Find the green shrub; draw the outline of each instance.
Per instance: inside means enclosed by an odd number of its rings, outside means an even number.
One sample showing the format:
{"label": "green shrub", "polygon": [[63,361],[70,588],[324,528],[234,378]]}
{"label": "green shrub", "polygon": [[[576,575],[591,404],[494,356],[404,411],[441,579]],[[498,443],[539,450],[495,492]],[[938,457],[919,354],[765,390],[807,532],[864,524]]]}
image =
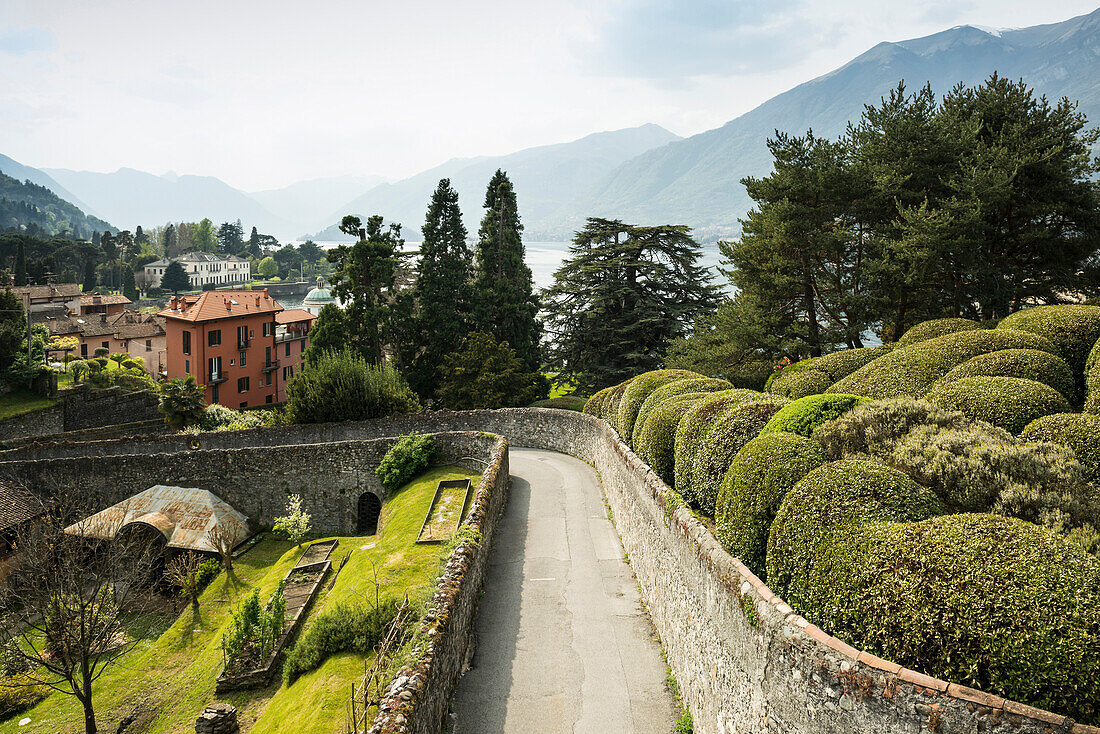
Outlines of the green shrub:
{"label": "green shrub", "polygon": [[798,399],[783,407],[776,413],[762,430],[762,433],[777,432],[790,432],[806,437],[810,437],[816,427],[845,413],[861,403],[868,402],[866,398],[852,395],[836,394],[819,394]]}
{"label": "green shrub", "polygon": [[369,653],[378,643],[396,616],[397,603],[389,598],[372,609],[363,604],[352,604],[341,603],[317,617],[302,634],[287,655],[283,667],[284,678],[288,686],[305,673],[318,668],[328,657],[343,652]]}
{"label": "green shrub", "polygon": [[893,345],[881,345],[883,346],[843,350],[819,357],[808,359],[792,364],[770,378],[766,387],[768,392],[792,399],[796,399],[810,395],[822,393],[832,384],[879,357],[893,350]]}
{"label": "green shrub", "polygon": [[1098,341],[1091,350],[1086,365],[1085,380],[1086,398],[1084,410],[1091,414],[1100,414],[1100,341]]}
{"label": "green shrub", "polygon": [[232,409],[217,403],[205,406],[198,424],[203,430],[210,431],[215,430],[219,427],[223,426],[227,426],[239,417],[240,413]]}
{"label": "green shrub", "polygon": [[766,390],[770,393],[791,399],[795,399],[822,393],[836,381],[826,372],[810,367],[795,370],[794,368],[802,362],[795,364],[779,373],[769,383]]}
{"label": "green shrub", "polygon": [[851,394],[877,399],[900,397],[921,397],[942,377],[953,368],[978,355],[1006,349],[1035,349],[1057,355],[1058,351],[1053,344],[1039,335],[1021,331],[985,329],[952,333],[895,350],[877,358],[833,385],[827,392]]}
{"label": "green shrub", "polygon": [[715,515],[717,537],[731,554],[738,558],[761,578],[766,580],[766,552],[770,527],[787,492],[810,471],[825,463],[826,459],[819,444],[811,439],[785,432],[775,432],[761,435],[749,441],[736,455],[720,486]]}
{"label": "green shrub", "polygon": [[646,398],[658,388],[672,381],[687,378],[703,377],[697,373],[685,370],[656,370],[645,373],[634,378],[626,388],[619,403],[615,427],[624,442],[630,443],[633,435],[634,425],[639,411]]}
{"label": "green shrub", "polygon": [[997,329],[1011,329],[1039,334],[1054,344],[1059,355],[1079,374],[1083,371],[1090,350],[1100,337],[1100,307],[1080,305],[1053,305],[1035,307],[1022,310],[1008,316],[998,324]]}
{"label": "green shrub", "polygon": [[550,408],[555,409],[570,410],[582,412],[587,402],[586,398],[571,395],[534,401],[530,407]]}
{"label": "green shrub", "polygon": [[1100,416],[1087,414],[1064,413],[1041,417],[1028,424],[1021,433],[1021,438],[1031,441],[1042,441],[1060,444],[1071,448],[1083,469],[1085,479],[1095,484],[1100,484]]}
{"label": "green shrub", "polygon": [[948,410],[957,410],[976,420],[982,420],[1017,434],[1029,423],[1041,416],[1070,411],[1070,405],[1064,396],[1052,387],[1036,381],[1012,377],[967,377],[951,382],[938,383],[926,396],[928,402]]}
{"label": "green shrub", "polygon": [[771,417],[787,402],[779,396],[767,396],[738,405],[731,406],[714,417],[709,428],[703,433],[700,445],[696,453],[688,493],[683,496],[697,506],[705,515],[713,517],[719,489],[733,459],[743,446],[758,435]]}
{"label": "green shrub", "polygon": [[605,401],[602,418],[606,421],[619,433],[618,417],[619,407],[625,392],[634,378],[631,378],[610,389]]}
{"label": "green shrub", "polygon": [[199,423],[203,417],[205,405],[205,389],[196,383],[194,376],[189,375],[185,378],[173,378],[162,383],[159,388],[159,400],[158,409],[165,417],[166,424],[178,429]]}
{"label": "green shrub", "polygon": [[281,582],[266,606],[261,605],[258,589],[254,589],[231,613],[231,617],[222,638],[222,645],[226,671],[234,674],[261,666],[271,654],[276,643],[283,631],[286,602]]}
{"label": "green shrub", "polygon": [[857,454],[869,454],[887,461],[900,440],[913,429],[919,426],[928,425],[954,429],[970,427],[974,423],[960,412],[943,410],[925,401],[908,398],[894,398],[858,404],[846,413],[815,428],[813,436],[822,446],[829,458],[833,460]]}
{"label": "green shrub", "polygon": [[307,365],[287,386],[288,413],[293,423],[314,423],[372,419],[399,413],[415,412],[420,407],[417,399],[400,373],[389,363],[382,366],[368,365],[362,357],[351,351],[331,351],[323,353]]}
{"label": "green shrub", "polygon": [[432,465],[436,454],[436,445],[431,435],[423,435],[413,432],[397,440],[387,451],[376,470],[376,474],[384,488],[390,492],[395,491]]}
{"label": "green shrub", "polygon": [[713,393],[732,389],[732,385],[725,380],[700,377],[673,380],[654,390],[643,402],[637,413],[631,438],[632,445],[636,446],[643,427],[650,413],[666,401],[681,395],[691,393]]}
{"label": "green shrub", "polygon": [[954,333],[983,329],[982,324],[973,320],[961,318],[944,318],[926,321],[915,325],[906,331],[897,342],[897,347],[903,347],[949,334]]}
{"label": "green shrub", "polygon": [[[693,492],[693,475],[697,454],[702,445],[704,433],[710,429],[716,417],[732,407],[757,400],[770,400],[767,395],[755,390],[737,388],[709,394],[696,405],[687,409],[683,420],[679,423],[674,441],[674,488],[689,502],[698,507],[698,501]],[[775,395],[771,400],[783,400]]]}
{"label": "green shrub", "polygon": [[598,391],[585,402],[582,412],[600,418],[604,418],[604,410],[608,396],[613,388],[609,387]]}
{"label": "green shrub", "polygon": [[[1091,722],[1097,722],[1100,682],[1094,667],[1100,653],[1100,562],[1046,530],[1015,519],[983,514],[949,515],[920,520],[920,514],[935,515],[935,503],[916,486],[896,476],[886,495],[866,491],[872,477],[864,473],[851,478],[832,475],[829,464],[811,473],[790,492],[775,521],[768,556],[770,585],[810,621],[858,648],[918,671]],[[777,588],[779,578],[790,579],[786,594]]]}
{"label": "green shrub", "polygon": [[1045,384],[1057,390],[1071,403],[1075,401],[1076,391],[1076,381],[1073,371],[1063,359],[1047,352],[1029,349],[1007,349],[976,356],[952,369],[936,383],[937,385],[969,377],[1011,377],[1031,380]]}
{"label": "green shrub", "polygon": [[698,392],[673,396],[666,399],[648,413],[640,430],[636,430],[635,450],[639,457],[649,465],[659,477],[670,486],[674,485],[675,456],[675,440],[677,428],[684,417],[686,410],[699,404],[709,393]]}
{"label": "green shrub", "polygon": [[6,719],[29,709],[44,699],[51,693],[51,689],[44,684],[39,682],[40,678],[30,673],[22,673],[0,678],[0,720]]}

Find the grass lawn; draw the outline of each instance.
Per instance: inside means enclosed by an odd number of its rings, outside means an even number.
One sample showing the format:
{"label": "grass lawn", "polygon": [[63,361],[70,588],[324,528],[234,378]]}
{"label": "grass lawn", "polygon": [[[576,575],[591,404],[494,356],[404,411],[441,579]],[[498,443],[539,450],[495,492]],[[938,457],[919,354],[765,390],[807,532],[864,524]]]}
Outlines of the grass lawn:
{"label": "grass lawn", "polygon": [[[265,599],[300,556],[302,550],[269,536],[235,561],[233,576],[220,575],[202,595],[197,616],[188,607],[161,636],[144,642],[98,682],[95,703],[100,732],[116,731],[119,719],[139,709],[143,714],[126,731],[130,734],[161,734],[193,732],[196,715],[214,699],[215,680],[222,668],[221,631],[228,621],[230,610],[256,586]],[[350,550],[350,558],[325,595],[315,603],[311,618],[340,601],[355,602],[373,597],[375,573],[384,594],[426,597],[432,591],[445,545],[413,545],[438,480],[478,475],[443,467],[428,472],[395,494],[384,506],[379,536],[342,537],[333,557],[334,562]],[[302,676],[290,688],[277,681],[265,689],[235,692],[221,698],[237,707],[243,732],[335,731],[344,722],[346,701],[352,685],[361,679],[366,654],[346,653],[327,659],[319,669]],[[83,732],[83,712],[73,697],[55,693],[39,705],[0,724],[0,732]],[[32,722],[19,728],[18,721],[27,716]]]}
{"label": "grass lawn", "polygon": [[49,407],[54,404],[55,400],[38,395],[27,390],[20,390],[12,391],[0,397],[0,420],[11,418],[23,414]]}

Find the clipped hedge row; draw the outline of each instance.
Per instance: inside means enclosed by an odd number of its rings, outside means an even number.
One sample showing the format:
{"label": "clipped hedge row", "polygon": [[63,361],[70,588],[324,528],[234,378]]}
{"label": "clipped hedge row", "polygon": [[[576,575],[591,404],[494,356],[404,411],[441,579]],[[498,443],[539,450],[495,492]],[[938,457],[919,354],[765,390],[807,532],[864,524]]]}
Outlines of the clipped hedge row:
{"label": "clipped hedge row", "polygon": [[709,394],[696,405],[686,410],[683,420],[679,423],[674,441],[674,481],[671,486],[689,502],[695,506],[700,506],[693,490],[693,473],[697,454],[702,444],[704,434],[712,425],[716,417],[732,407],[760,399],[768,399],[765,394],[754,390],[739,388]]}
{"label": "clipped hedge row", "polygon": [[997,329],[1019,330],[1041,335],[1055,345],[1058,354],[1079,374],[1083,371],[1090,350],[1100,337],[1100,307],[1081,305],[1053,305],[1035,307],[1022,310],[1008,316],[998,324]]}
{"label": "clipped hedge row", "polygon": [[1092,349],[1087,359],[1085,376],[1086,380],[1086,398],[1084,411],[1093,414],[1100,414],[1100,341],[1099,339]]}
{"label": "clipped hedge row", "polygon": [[903,347],[918,343],[949,334],[967,331],[975,331],[984,328],[982,324],[973,320],[962,318],[940,318],[919,323],[907,330],[897,341],[897,347]]}
{"label": "clipped hedge row", "polygon": [[808,359],[792,364],[770,377],[765,387],[767,392],[794,399],[824,392],[829,386],[879,357],[893,350],[895,345],[888,344],[875,347],[842,350],[834,353]]}
{"label": "clipped hedge row", "polygon": [[811,436],[815,428],[842,415],[861,403],[870,402],[865,398],[853,395],[837,394],[817,394],[798,399],[781,408],[762,429],[762,434],[779,431],[792,433],[807,437]]}
{"label": "clipped hedge row", "polygon": [[636,446],[645,423],[650,414],[658,407],[668,400],[684,394],[693,393],[712,393],[732,389],[732,385],[727,380],[700,377],[676,379],[654,390],[643,402],[637,414],[631,439],[632,445]]}
{"label": "clipped hedge row", "polygon": [[715,416],[709,428],[704,431],[700,445],[695,455],[687,494],[700,510],[709,517],[713,517],[719,489],[733,459],[745,444],[757,436],[773,415],[787,402],[784,398],[768,395],[743,404],[729,407]]}
{"label": "clipped hedge row", "polygon": [[814,469],[788,493],[773,524],[768,553],[769,585],[812,622],[859,648],[913,669],[1093,723],[1100,717],[1100,676],[1095,676],[1095,661],[1100,658],[1100,561],[1048,531],[1020,520],[984,514],[938,515],[937,498],[901,473],[870,460],[851,459]]}
{"label": "clipped hedge row", "polygon": [[1021,433],[1021,438],[1031,441],[1042,441],[1060,444],[1071,448],[1083,469],[1085,478],[1095,484],[1100,484],[1100,415],[1069,413],[1063,413],[1041,417],[1028,424]]}
{"label": "clipped hedge row", "polygon": [[1031,380],[1045,384],[1055,389],[1071,403],[1075,401],[1076,392],[1076,379],[1073,371],[1063,359],[1047,352],[1029,349],[1008,349],[976,356],[952,369],[938,381],[936,385],[969,377],[1011,377]]}
{"label": "clipped hedge row", "polygon": [[760,435],[747,443],[736,455],[721,484],[715,511],[716,536],[731,554],[738,558],[762,579],[766,580],[766,553],[770,527],[783,500],[793,486],[812,470],[825,463],[826,457],[817,441],[790,433],[775,432]]}
{"label": "clipped hedge row", "polygon": [[623,441],[630,444],[633,434],[634,426],[639,411],[646,398],[655,390],[670,382],[686,378],[697,378],[702,376],[697,373],[685,370],[654,370],[635,377],[628,384],[623,392],[618,404],[616,418],[613,424]]}
{"label": "clipped hedge row", "polygon": [[929,402],[945,409],[960,411],[972,419],[985,421],[1016,434],[1020,433],[1029,423],[1042,416],[1070,411],[1070,405],[1063,395],[1048,385],[1032,380],[1013,377],[967,377],[951,382],[941,382],[936,384],[926,397]]}
{"label": "clipped hedge row", "polygon": [[675,436],[686,410],[699,404],[709,393],[688,393],[670,397],[650,412],[640,430],[636,430],[635,451],[642,460],[646,462],[663,481],[671,487],[674,483]]}
{"label": "clipped hedge row", "polygon": [[896,397],[921,397],[941,378],[953,368],[981,354],[1008,349],[1033,349],[1058,355],[1058,349],[1048,340],[1039,335],[1023,331],[982,329],[948,334],[895,350],[876,359],[830,387],[827,392],[859,395],[874,399],[884,399]]}
{"label": "clipped hedge row", "polygon": [[604,409],[608,397],[613,388],[609,387],[598,391],[587,400],[582,410],[583,413],[600,418],[604,418]]}

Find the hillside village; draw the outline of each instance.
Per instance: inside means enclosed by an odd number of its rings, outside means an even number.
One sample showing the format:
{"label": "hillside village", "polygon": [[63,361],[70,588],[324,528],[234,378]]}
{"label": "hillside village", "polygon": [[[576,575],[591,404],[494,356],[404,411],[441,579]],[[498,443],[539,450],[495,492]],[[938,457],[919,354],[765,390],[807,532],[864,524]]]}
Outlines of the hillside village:
{"label": "hillside village", "polygon": [[[226,216],[113,225],[80,208],[106,175],[51,169],[54,186],[2,176],[0,236],[0,732],[494,734],[506,732],[1100,734],[1100,130],[1086,108],[1094,98],[1047,97],[1027,80],[988,69],[939,88],[894,78],[863,106],[849,74],[883,55],[904,64],[1000,39],[985,61],[997,67],[1005,50],[1058,60],[1078,76],[1082,44],[1097,48],[1098,11],[1057,24],[995,33],[970,27],[874,49],[816,83],[845,92],[848,123],[767,131],[722,207],[745,195],[735,233],[708,197],[685,198],[737,173],[722,150],[647,127],[616,143],[619,167],[605,180],[607,134],[586,138],[585,155],[555,145],[532,156],[489,158],[374,187],[327,225],[332,238],[286,242]],[[548,286],[538,287],[529,259],[528,192],[538,226],[568,220],[572,234]],[[706,165],[666,189],[654,220],[643,213],[648,166],[699,153]],[[582,218],[554,198],[600,179],[607,185]],[[561,180],[540,188],[530,172],[556,160]],[[720,267],[707,265],[704,239],[719,232]],[[419,239],[407,227],[415,198]],[[801,86],[759,109],[783,106]]]}

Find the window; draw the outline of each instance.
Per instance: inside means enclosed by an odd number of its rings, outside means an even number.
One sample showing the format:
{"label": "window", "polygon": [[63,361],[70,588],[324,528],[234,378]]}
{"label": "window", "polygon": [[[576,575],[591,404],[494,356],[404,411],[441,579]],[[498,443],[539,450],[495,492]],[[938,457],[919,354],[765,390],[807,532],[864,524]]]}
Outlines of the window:
{"label": "window", "polygon": [[265,322],[263,325],[263,336],[268,337],[273,335],[274,331],[272,322]]}
{"label": "window", "polygon": [[208,346],[217,346],[221,344],[221,333],[220,329],[216,330],[212,330],[208,332]]}
{"label": "window", "polygon": [[81,357],[82,359],[86,359],[88,355],[88,345],[85,343],[81,343],[80,347]]}
{"label": "window", "polygon": [[294,370],[293,366],[287,366],[283,368],[283,377],[284,381],[288,381],[292,378],[294,374]]}
{"label": "window", "polygon": [[102,348],[109,349],[109,342],[107,341],[105,341],[101,343]]}
{"label": "window", "polygon": [[238,379],[237,389],[239,393],[248,392],[249,388],[249,377],[242,377]]}
{"label": "window", "polygon": [[219,386],[216,384],[212,386],[212,403],[219,403]]}
{"label": "window", "polygon": [[272,362],[272,357],[271,353],[272,349],[269,345],[265,350],[265,365],[270,366]]}
{"label": "window", "polygon": [[285,356],[291,356],[291,342],[287,341],[285,345]]}
{"label": "window", "polygon": [[247,326],[239,326],[237,329],[237,338],[239,347],[244,348],[248,346],[249,339]]}
{"label": "window", "polygon": [[191,354],[191,331],[182,331],[182,340],[183,354],[187,355]]}
{"label": "window", "polygon": [[148,352],[152,351],[151,340],[147,339],[146,341],[145,339],[145,351]]}
{"label": "window", "polygon": [[273,395],[269,394],[266,397],[265,402],[271,404],[269,403],[273,403]]}
{"label": "window", "polygon": [[240,408],[243,409],[248,407],[248,402],[246,401],[242,401],[239,405]]}
{"label": "window", "polygon": [[242,367],[246,366],[246,352],[242,351],[238,354],[240,354],[240,358],[239,365]]}
{"label": "window", "polygon": [[213,357],[208,360],[208,364],[209,380],[215,380],[221,378],[220,357]]}
{"label": "window", "polygon": [[185,360],[185,372],[186,374],[190,374],[190,362],[189,360]]}
{"label": "window", "polygon": [[300,351],[304,353],[308,347],[306,338],[302,338],[300,341]]}

